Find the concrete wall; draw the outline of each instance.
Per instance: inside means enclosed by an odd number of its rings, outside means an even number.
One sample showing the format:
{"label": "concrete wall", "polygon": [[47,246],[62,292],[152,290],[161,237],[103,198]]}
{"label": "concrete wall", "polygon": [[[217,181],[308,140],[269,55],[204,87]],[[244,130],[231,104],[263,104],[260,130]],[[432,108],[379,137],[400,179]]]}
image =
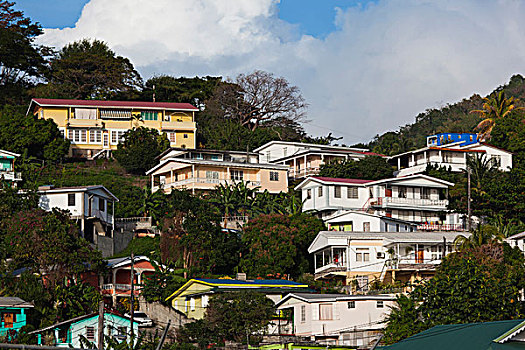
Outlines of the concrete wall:
{"label": "concrete wall", "polygon": [[189,319],[184,315],[171,307],[163,305],[159,302],[152,303],[148,303],[143,297],[139,297],[139,309],[144,312],[157,324],[164,326],[167,321],[171,319],[171,326],[170,326],[172,330],[178,329],[182,325],[194,321],[193,319]]}

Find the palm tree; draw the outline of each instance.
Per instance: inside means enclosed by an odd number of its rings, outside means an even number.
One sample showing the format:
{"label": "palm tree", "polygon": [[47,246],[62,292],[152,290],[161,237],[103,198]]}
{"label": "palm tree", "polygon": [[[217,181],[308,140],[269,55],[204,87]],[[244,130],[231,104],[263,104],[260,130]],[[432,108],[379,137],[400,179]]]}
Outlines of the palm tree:
{"label": "palm tree", "polygon": [[455,251],[461,251],[467,249],[478,247],[488,244],[497,243],[495,242],[500,242],[505,238],[499,232],[495,231],[492,227],[479,225],[476,230],[473,231],[472,234],[468,237],[461,235],[456,237],[453,243]]}
{"label": "palm tree", "polygon": [[514,109],[523,109],[522,107],[516,108],[515,104],[517,101],[514,97],[506,98],[503,89],[490,98],[487,97],[483,98],[484,102],[482,110],[474,110],[469,113],[476,113],[483,119],[476,127],[479,131],[479,139],[483,140],[490,139],[490,134],[497,122],[511,113]]}
{"label": "palm tree", "polygon": [[224,216],[223,227],[226,228],[227,223],[230,216],[236,213],[239,207],[239,202],[237,197],[237,193],[232,186],[229,185],[219,184],[211,194],[208,198],[211,203],[215,204],[223,215]]}
{"label": "palm tree", "polygon": [[474,185],[474,190],[481,194],[483,181],[488,176],[498,167],[490,158],[486,157],[486,154],[481,154],[477,153],[475,156],[467,155],[467,170],[470,171]]}

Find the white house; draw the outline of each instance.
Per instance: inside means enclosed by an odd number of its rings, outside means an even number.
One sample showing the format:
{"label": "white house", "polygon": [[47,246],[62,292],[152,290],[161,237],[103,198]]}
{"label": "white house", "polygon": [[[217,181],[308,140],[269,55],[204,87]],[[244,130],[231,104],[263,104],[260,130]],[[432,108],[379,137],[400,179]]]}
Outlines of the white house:
{"label": "white house", "polygon": [[96,241],[96,236],[110,236],[114,227],[114,206],[118,199],[107,189],[101,185],[93,185],[91,186],[85,186],[54,188],[53,186],[40,186],[38,192],[40,196],[39,201],[39,207],[44,210],[49,211],[55,208],[69,211],[72,219],[77,220],[80,225],[80,232],[82,236],[92,243]]}
{"label": "white house", "polygon": [[395,295],[360,295],[291,293],[287,295],[276,305],[278,310],[283,310],[284,314],[289,314],[293,321],[293,335],[307,337],[319,344],[332,345],[345,345],[359,347],[366,347],[375,342],[385,326],[384,321],[395,301]]}
{"label": "white house", "polygon": [[289,167],[289,177],[296,179],[318,174],[321,165],[330,161],[347,159],[358,160],[370,155],[386,157],[386,156],[371,152],[367,149],[306,143],[278,141],[271,141],[253,151],[260,154],[260,162],[285,165]]}
{"label": "white house", "polygon": [[344,231],[351,232],[355,231],[374,232],[413,232],[417,230],[417,224],[407,221],[373,214],[362,211],[348,210],[350,211],[342,211],[324,219],[325,223],[329,231]]}
{"label": "white house", "polygon": [[483,142],[477,142],[475,140],[471,143],[459,142],[444,144],[440,144],[435,140],[435,136],[429,136],[427,139],[427,147],[395,155],[389,158],[389,162],[394,166],[397,167],[396,176],[407,176],[424,172],[428,165],[446,168],[454,172],[460,172],[466,170],[468,156],[482,156],[491,161],[498,170],[505,171],[509,171],[512,167],[512,153]]}
{"label": "white house", "polygon": [[18,182],[22,180],[21,173],[16,171],[15,173],[14,166],[15,159],[21,155],[16,153],[0,149],[0,181],[3,180],[13,184],[14,187],[16,187]]}
{"label": "white house", "polygon": [[314,255],[315,273],[315,279],[339,279],[349,286],[354,280],[358,291],[367,291],[370,283],[375,280],[390,283],[394,281],[408,282],[428,278],[434,274],[436,266],[440,263],[443,256],[453,251],[453,243],[458,235],[469,235],[462,232],[353,232],[321,231],[308,248],[308,252]]}
{"label": "white house", "polygon": [[[373,214],[416,223],[429,230],[457,230],[462,228],[463,223],[455,221],[458,215],[447,215],[448,205],[448,188],[455,184],[439,179],[420,174],[411,176],[376,180],[347,179],[320,177],[310,177],[302,181],[295,189],[302,191],[303,211],[316,211],[320,217],[326,220],[337,213],[350,210],[367,212]],[[371,231],[366,226],[362,231]]]}

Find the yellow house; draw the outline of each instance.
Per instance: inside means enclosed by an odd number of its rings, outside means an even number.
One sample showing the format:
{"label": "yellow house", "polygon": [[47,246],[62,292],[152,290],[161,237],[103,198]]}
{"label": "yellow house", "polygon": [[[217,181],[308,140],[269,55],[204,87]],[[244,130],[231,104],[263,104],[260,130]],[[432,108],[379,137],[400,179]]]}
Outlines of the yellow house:
{"label": "yellow house", "polygon": [[263,293],[270,299],[276,303],[286,294],[294,292],[309,292],[308,285],[286,280],[250,280],[228,279],[214,279],[199,278],[195,279],[191,279],[166,299],[166,301],[170,301],[173,308],[184,314],[189,318],[198,319],[202,319],[208,306],[211,297],[215,294],[223,292],[253,291]]}
{"label": "yellow house", "polygon": [[31,101],[28,112],[42,119],[52,119],[58,126],[63,135],[71,141],[70,157],[94,158],[99,155],[116,149],[119,142],[123,140],[124,133],[132,128],[141,126],[155,129],[166,134],[172,147],[195,148],[196,125],[194,115],[198,109],[188,103],[120,101],[82,100],[52,99],[42,99],[38,98]]}
{"label": "yellow house", "polygon": [[179,148],[173,148],[160,155],[160,163],[145,173],[151,177],[152,192],[162,190],[168,193],[173,189],[186,189],[194,192],[211,191],[221,184],[226,185],[243,182],[250,188],[256,188],[260,191],[267,191],[271,193],[287,192],[288,186],[287,166],[275,164],[259,163],[258,154],[247,152],[200,149],[191,150]]}

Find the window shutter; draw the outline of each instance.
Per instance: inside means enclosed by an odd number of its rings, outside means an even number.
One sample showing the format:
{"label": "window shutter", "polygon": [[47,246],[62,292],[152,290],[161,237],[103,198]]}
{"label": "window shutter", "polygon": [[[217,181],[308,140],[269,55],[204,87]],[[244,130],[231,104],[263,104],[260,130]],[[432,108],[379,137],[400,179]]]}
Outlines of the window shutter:
{"label": "window shutter", "polygon": [[314,321],[319,320],[319,304],[314,304],[316,303],[312,304],[312,320]]}

